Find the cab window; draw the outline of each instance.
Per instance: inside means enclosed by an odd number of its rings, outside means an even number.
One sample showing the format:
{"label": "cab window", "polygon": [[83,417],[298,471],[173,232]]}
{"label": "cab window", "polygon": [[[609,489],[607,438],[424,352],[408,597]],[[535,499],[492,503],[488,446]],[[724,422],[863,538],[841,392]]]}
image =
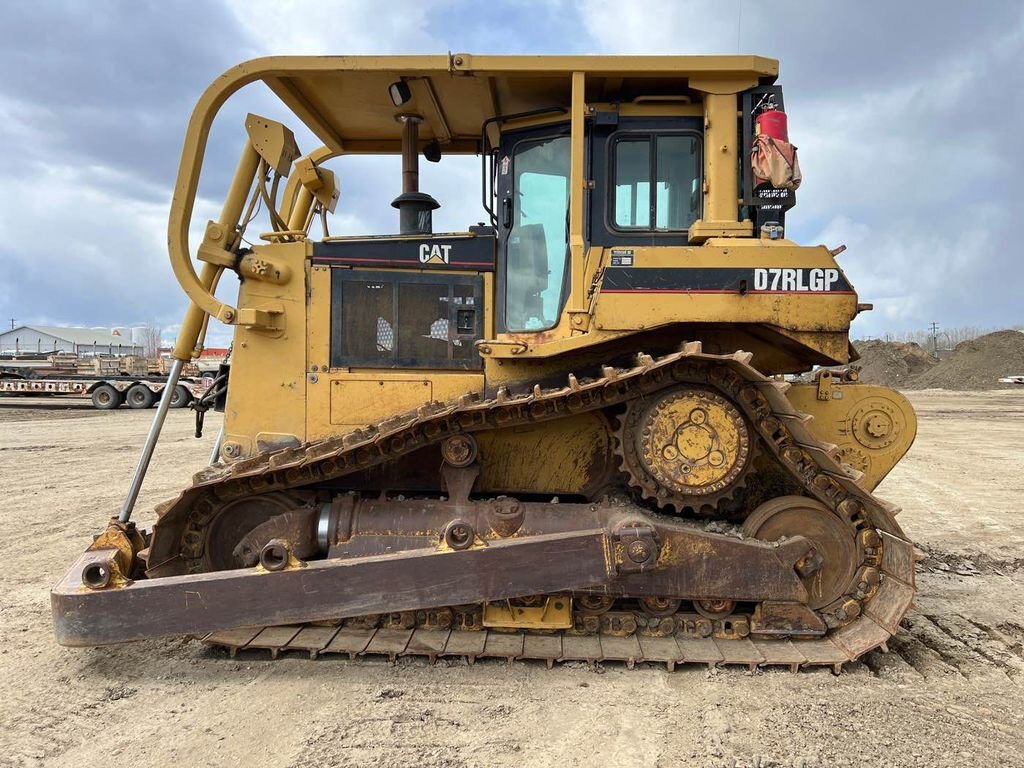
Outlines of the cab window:
{"label": "cab window", "polygon": [[699,137],[688,133],[640,133],[628,132],[614,138],[611,143],[611,164],[613,176],[610,224],[614,230],[672,232],[685,231],[698,218],[701,197],[700,182],[701,158]]}

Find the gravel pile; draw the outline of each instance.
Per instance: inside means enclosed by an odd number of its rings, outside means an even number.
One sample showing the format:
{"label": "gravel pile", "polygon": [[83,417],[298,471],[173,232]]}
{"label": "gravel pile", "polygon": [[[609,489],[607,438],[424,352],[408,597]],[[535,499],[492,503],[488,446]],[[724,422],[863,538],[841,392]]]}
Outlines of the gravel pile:
{"label": "gravel pile", "polygon": [[952,354],[919,376],[914,377],[910,388],[916,389],[935,388],[954,390],[974,390],[993,389],[1020,386],[1011,384],[999,384],[998,378],[1024,374],[1024,333],[1012,330],[991,333],[957,345]]}
{"label": "gravel pile", "polygon": [[1024,375],[1024,333],[1012,330],[994,332],[960,344],[946,357],[936,361],[924,347],[912,342],[889,342],[878,340],[857,341],[853,343],[862,358],[854,364],[861,367],[860,378],[863,382],[901,389],[987,390],[1021,386],[999,383],[998,379],[1013,375]]}
{"label": "gravel pile", "polygon": [[889,342],[877,340],[854,341],[854,345],[862,358],[854,364],[861,367],[860,379],[866,383],[875,384],[896,388],[909,388],[914,379],[928,371],[939,363],[923,348],[915,342]]}

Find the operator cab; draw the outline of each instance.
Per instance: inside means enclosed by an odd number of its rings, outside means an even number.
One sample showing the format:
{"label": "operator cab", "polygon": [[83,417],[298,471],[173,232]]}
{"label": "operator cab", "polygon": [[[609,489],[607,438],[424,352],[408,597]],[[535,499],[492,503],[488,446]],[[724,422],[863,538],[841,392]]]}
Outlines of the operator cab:
{"label": "operator cab", "polygon": [[[402,192],[390,203],[399,211],[397,235],[328,238],[313,245],[313,262],[359,270],[333,271],[331,367],[476,368],[483,366],[474,344],[484,337],[482,303],[493,300],[493,334],[536,334],[554,329],[561,322],[571,290],[572,124],[565,103],[485,119],[477,146],[482,160],[482,200],[490,221],[459,233],[433,233],[432,215],[441,203],[419,188],[419,158],[440,162],[443,148],[436,138],[421,139],[424,119],[406,81],[398,79],[387,88],[401,128]],[[699,93],[664,82],[656,92],[618,93],[625,101],[608,100],[589,104],[583,123],[582,245],[585,251],[611,249],[611,267],[632,268],[636,248],[688,246],[696,240],[692,228],[704,219],[706,193],[705,106]],[[738,187],[743,197],[734,218],[756,231],[765,224],[782,232],[785,210],[794,204],[792,189],[774,189],[752,173],[748,142],[742,147]],[[781,88],[762,84],[742,93],[741,135],[752,133],[759,114],[782,109]],[[414,326],[420,330],[408,339],[396,338],[395,329]],[[484,273],[494,273],[493,287],[485,292]],[[395,268],[414,269],[415,273],[395,274]]]}
{"label": "operator cab", "polygon": [[[585,236],[589,246],[686,245],[689,226],[701,216],[701,118],[669,114],[659,117],[620,117],[617,111],[598,113],[588,131],[585,162],[592,185],[587,194]],[[503,132],[491,166],[495,183],[496,217],[500,235],[499,272],[504,278],[504,293],[499,296],[498,322],[501,332],[534,332],[552,329],[559,320],[569,290],[570,123],[557,122],[541,127]]]}

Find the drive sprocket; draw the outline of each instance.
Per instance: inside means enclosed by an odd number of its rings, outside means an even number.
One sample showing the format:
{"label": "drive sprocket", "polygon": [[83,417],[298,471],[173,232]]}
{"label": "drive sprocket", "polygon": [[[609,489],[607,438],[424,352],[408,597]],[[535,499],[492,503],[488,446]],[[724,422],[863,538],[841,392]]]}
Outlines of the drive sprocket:
{"label": "drive sprocket", "polygon": [[711,389],[693,385],[683,385],[658,394],[654,399],[632,401],[620,417],[616,434],[615,451],[621,462],[619,468],[627,474],[631,486],[662,509],[672,508],[676,513],[715,514],[722,502],[731,498],[742,485],[752,465],[753,442],[746,421],[738,408],[725,397]]}

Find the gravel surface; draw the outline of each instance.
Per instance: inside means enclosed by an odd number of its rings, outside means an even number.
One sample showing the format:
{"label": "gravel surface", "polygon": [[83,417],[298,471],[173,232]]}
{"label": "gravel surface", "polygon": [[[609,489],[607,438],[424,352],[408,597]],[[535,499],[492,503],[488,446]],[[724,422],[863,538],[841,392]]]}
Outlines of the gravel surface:
{"label": "gravel surface", "polygon": [[[1024,392],[910,392],[921,421],[917,444],[879,489],[880,495],[904,507],[899,522],[930,556],[920,566],[918,603],[885,654],[875,651],[837,676],[822,668],[803,672],[718,670],[689,666],[670,674],[660,667],[562,665],[548,672],[541,663],[445,663],[282,659],[251,655],[234,659],[191,640],[175,639],[104,649],[63,649],[53,642],[47,591],[119,505],[153,412],[96,412],[72,402],[0,400],[0,513],[7,576],[0,611],[0,766],[136,765],[416,766],[635,766],[1024,766],[1024,451]],[[206,460],[220,421],[210,413],[204,439],[193,439],[190,412],[172,412],[138,508],[140,524],[150,524],[154,504],[173,495]]]}

